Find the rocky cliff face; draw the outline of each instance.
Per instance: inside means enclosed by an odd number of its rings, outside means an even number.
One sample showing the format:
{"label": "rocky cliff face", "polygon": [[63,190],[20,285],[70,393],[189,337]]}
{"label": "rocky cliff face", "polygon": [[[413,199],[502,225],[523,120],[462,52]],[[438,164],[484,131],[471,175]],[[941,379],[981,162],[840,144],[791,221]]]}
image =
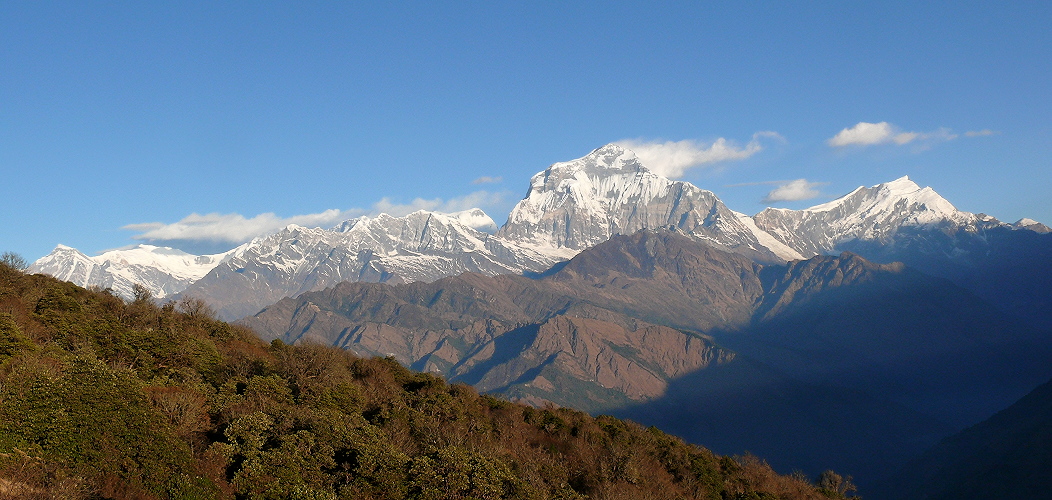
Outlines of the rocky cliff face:
{"label": "rocky cliff face", "polygon": [[265,339],[280,338],[286,342],[309,341],[336,345],[364,355],[392,356],[409,366],[473,384],[483,390],[500,392],[537,402],[577,403],[594,410],[619,406],[631,401],[641,401],[660,395],[670,379],[733,358],[731,353],[714,345],[709,337],[655,325],[594,305],[573,296],[570,287],[550,287],[526,278],[510,276],[488,277],[466,274],[433,282],[391,286],[361,283],[343,283],[332,289],[284,300],[241,322],[257,330]]}

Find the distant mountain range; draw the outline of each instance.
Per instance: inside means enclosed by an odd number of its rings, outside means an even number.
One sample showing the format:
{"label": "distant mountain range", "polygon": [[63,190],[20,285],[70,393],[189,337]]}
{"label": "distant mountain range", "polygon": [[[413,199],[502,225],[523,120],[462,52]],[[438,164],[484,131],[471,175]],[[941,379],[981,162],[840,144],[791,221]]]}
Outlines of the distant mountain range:
{"label": "distant mountain range", "polygon": [[[291,226],[218,255],[195,256],[173,249],[143,245],[90,257],[62,245],[31,265],[31,271],[49,274],[85,286],[107,288],[131,298],[133,283],[143,284],[162,300],[181,293],[209,301],[225,320],[245,317],[280,299],[350,281],[401,283],[433,280],[469,271],[490,275],[541,272],[614,235],[664,227],[761,263],[779,263],[849,250],[883,263],[898,259],[980,290],[987,282],[967,283],[957,270],[961,265],[976,266],[976,256],[990,254],[989,234],[999,232],[1048,233],[1049,227],[1028,219],[1009,225],[988,216],[959,211],[929,188],[921,188],[906,178],[868,188],[860,188],[837,200],[805,210],[768,209],[752,217],[731,210],[712,193],[686,182],[670,180],[648,171],[633,153],[612,143],[574,161],[553,164],[532,178],[528,195],[515,206],[505,224],[492,235],[474,228],[497,227],[479,208],[450,215],[421,211],[400,218],[384,214],[350,220],[330,229]],[[1019,239],[1013,234],[999,239]]]}

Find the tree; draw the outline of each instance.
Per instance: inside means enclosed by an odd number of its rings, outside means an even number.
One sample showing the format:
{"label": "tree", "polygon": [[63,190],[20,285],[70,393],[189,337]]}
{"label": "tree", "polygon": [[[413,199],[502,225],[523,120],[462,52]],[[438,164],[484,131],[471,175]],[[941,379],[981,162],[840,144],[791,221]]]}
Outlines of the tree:
{"label": "tree", "polygon": [[133,286],[134,303],[143,303],[148,302],[152,299],[153,295],[150,289],[143,285],[139,283],[135,283]]}
{"label": "tree", "polygon": [[192,319],[197,319],[201,318],[208,319],[215,319],[215,311],[204,301],[194,297],[185,297],[177,303],[178,309]]}
{"label": "tree", "polygon": [[852,482],[852,476],[843,477],[831,470],[825,470],[819,477],[817,485],[820,489],[843,496],[845,496],[849,493],[857,491],[857,487]]}
{"label": "tree", "polygon": [[20,272],[24,272],[29,266],[28,262],[20,255],[14,252],[6,251],[0,254],[0,264],[7,266]]}

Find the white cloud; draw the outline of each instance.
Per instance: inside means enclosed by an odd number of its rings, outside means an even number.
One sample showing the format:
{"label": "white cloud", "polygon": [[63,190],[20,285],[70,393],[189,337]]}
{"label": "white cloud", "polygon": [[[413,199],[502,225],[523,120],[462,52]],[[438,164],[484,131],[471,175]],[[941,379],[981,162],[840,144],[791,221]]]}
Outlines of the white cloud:
{"label": "white cloud", "polygon": [[283,218],[271,213],[264,213],[248,218],[236,213],[227,214],[211,213],[205,215],[193,213],[177,222],[168,224],[158,222],[133,224],[122,227],[122,229],[141,232],[132,238],[139,240],[156,241],[177,240],[240,243],[250,240],[254,237],[276,231],[290,224],[295,224],[312,227],[334,225],[341,221],[361,214],[361,211],[343,211],[332,209],[320,213],[301,215]]}
{"label": "white cloud", "polygon": [[974,137],[995,135],[999,135],[1000,132],[987,129],[983,129],[978,131],[967,131],[964,135],[968,137]]}
{"label": "white cloud", "polygon": [[932,132],[917,135],[920,140],[926,140],[949,141],[957,139],[959,135],[952,132],[951,129],[944,127],[940,127],[940,128]]}
{"label": "white cloud", "polygon": [[633,151],[644,165],[653,172],[666,177],[673,178],[681,177],[687,170],[704,165],[727,161],[743,160],[762,150],[760,138],[773,138],[784,142],[784,138],[775,132],[763,131],[755,133],[749,143],[742,148],[724,138],[719,138],[711,143],[702,143],[692,140],[658,142],[657,141],[622,140],[615,143]]}
{"label": "white cloud", "polygon": [[482,176],[472,181],[472,184],[480,184],[499,183],[503,181],[502,177],[498,176],[494,177],[488,176]]}
{"label": "white cloud", "polygon": [[873,123],[861,122],[850,128],[846,128],[842,130],[832,138],[827,141],[830,146],[837,147],[841,147],[851,145],[870,145],[884,143],[892,139],[893,134],[891,125],[887,122]]}
{"label": "white cloud", "polygon": [[445,200],[440,198],[430,199],[417,198],[406,204],[393,203],[387,196],[374,204],[369,214],[373,215],[384,213],[395,216],[403,216],[419,210],[435,211],[445,213],[458,212],[472,208],[496,205],[502,202],[506,193],[495,193],[484,191],[477,191],[462,197]]}
{"label": "white cloud", "polygon": [[906,132],[897,134],[891,137],[891,140],[897,144],[900,145],[908,144],[916,139],[922,135],[915,132]]}
{"label": "white cloud", "polygon": [[796,179],[780,185],[766,195],[761,202],[766,203],[771,203],[783,201],[798,201],[816,198],[821,195],[818,188],[826,184],[819,182],[809,182],[805,179]]}
{"label": "white cloud", "polygon": [[159,243],[170,242],[203,242],[227,244],[231,246],[249,241],[253,238],[275,232],[291,224],[309,227],[332,227],[345,220],[364,215],[374,216],[384,212],[394,216],[403,216],[418,210],[425,210],[449,213],[480,207],[499,205],[507,194],[478,191],[462,197],[444,200],[439,198],[428,200],[418,198],[404,204],[395,203],[386,197],[377,202],[369,209],[356,208],[347,210],[328,209],[320,213],[281,217],[269,212],[249,218],[237,213],[223,214],[216,213],[204,214],[193,213],[174,223],[151,222],[126,225],[121,229],[138,232],[132,239]]}
{"label": "white cloud", "polygon": [[931,142],[936,141],[948,141],[956,139],[958,135],[953,133],[950,129],[943,127],[931,132],[924,132],[902,131],[897,127],[887,122],[872,123],[860,122],[854,126],[843,129],[827,141],[828,145],[832,147],[861,146],[867,146],[880,144],[893,143],[900,145],[923,141]]}

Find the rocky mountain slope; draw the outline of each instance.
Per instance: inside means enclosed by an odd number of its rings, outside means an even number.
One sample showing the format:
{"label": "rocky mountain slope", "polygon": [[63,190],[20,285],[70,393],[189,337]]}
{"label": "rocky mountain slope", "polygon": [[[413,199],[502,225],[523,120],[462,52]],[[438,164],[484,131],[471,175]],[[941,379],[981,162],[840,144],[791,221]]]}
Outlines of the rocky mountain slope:
{"label": "rocky mountain slope", "polygon": [[[985,417],[1023,394],[1040,377],[1050,376],[1047,343],[964,289],[898,265],[878,265],[851,254],[766,266],[675,233],[644,231],[631,236],[619,236],[586,251],[544,277],[460,275],[432,282],[395,285],[352,283],[282,301],[241,322],[267,338],[333,344],[364,355],[390,355],[409,366],[438,373],[485,390],[539,403],[544,401],[624,415],[665,427],[699,442],[761,450],[774,464],[812,469],[833,466],[854,473],[880,474],[954,429]],[[850,450],[821,442],[832,435],[860,445]],[[803,442],[814,455],[802,461],[798,453]],[[745,449],[716,448],[731,454]],[[766,431],[748,436],[743,429]]]}
{"label": "rocky mountain slope", "polygon": [[241,322],[260,332],[264,339],[279,338],[288,343],[307,341],[334,345],[365,355],[392,356],[414,369],[442,374],[485,390],[511,394],[539,404],[548,401],[594,410],[616,407],[661,395],[669,380],[698,369],[730,360],[733,354],[714,345],[709,337],[652,324],[583,302],[568,289],[549,289],[531,280],[513,276],[486,277],[475,274],[466,274],[433,282],[394,286],[345,282],[332,289],[302,295],[303,300],[286,299]]}
{"label": "rocky mountain slope", "polygon": [[[731,356],[698,332],[749,323],[754,303],[763,296],[758,264],[743,256],[720,251],[679,234],[642,232],[632,237],[618,237],[580,254],[556,272],[539,280],[511,275],[489,277],[469,273],[428,283],[388,285],[345,282],[333,288],[281,301],[243,322],[266,339],[279,338],[289,343],[305,340],[333,344],[364,354],[389,355],[414,368],[439,372],[458,380],[500,380],[484,386],[487,390],[534,382],[520,376],[568,356],[586,364],[573,375],[600,384],[606,369],[618,377],[604,388],[633,385],[639,377],[663,381],[648,391],[624,391],[629,400],[643,400],[660,394],[665,381]],[[502,363],[522,363],[524,351],[545,353],[525,368],[512,370]],[[556,391],[539,391],[532,395],[565,404]],[[587,346],[605,344],[611,347],[592,352]],[[597,364],[606,355],[617,361]],[[584,408],[597,409],[602,406],[592,402]],[[632,370],[616,366],[634,364]],[[653,372],[645,377],[639,369]],[[513,338],[525,343],[509,343]],[[572,338],[569,344],[559,338]]]}

